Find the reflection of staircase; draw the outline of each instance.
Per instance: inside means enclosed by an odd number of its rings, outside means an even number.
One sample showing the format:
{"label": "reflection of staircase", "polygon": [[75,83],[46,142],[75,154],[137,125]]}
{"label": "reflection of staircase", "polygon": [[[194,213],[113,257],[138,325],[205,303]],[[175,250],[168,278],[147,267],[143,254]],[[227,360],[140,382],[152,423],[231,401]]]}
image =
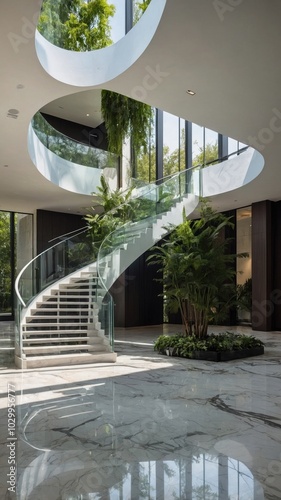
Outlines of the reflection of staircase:
{"label": "reflection of staircase", "polygon": [[108,321],[104,316],[104,310],[101,305],[106,292],[120,275],[127,267],[165,235],[169,224],[177,225],[182,222],[182,212],[184,208],[188,215],[196,208],[198,201],[198,196],[190,194],[177,197],[165,211],[129,224],[121,228],[121,235],[116,230],[108,248],[105,244],[105,253],[101,255],[99,261],[81,269],[57,281],[37,295],[23,311],[21,323],[22,347],[22,355],[17,350],[16,361],[17,366],[24,368],[100,362],[116,362],[116,356],[102,326],[101,322],[107,326]]}

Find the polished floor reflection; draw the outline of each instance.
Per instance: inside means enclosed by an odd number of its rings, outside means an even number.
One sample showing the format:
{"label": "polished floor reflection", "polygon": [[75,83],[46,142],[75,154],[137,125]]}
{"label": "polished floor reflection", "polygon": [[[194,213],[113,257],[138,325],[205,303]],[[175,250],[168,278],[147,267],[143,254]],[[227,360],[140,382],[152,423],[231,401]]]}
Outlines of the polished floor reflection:
{"label": "polished floor reflection", "polygon": [[[160,356],[153,351],[153,341],[168,326],[116,330],[117,363],[78,367],[48,368],[24,371],[7,368],[1,370],[1,441],[2,445],[1,462],[1,498],[16,498],[20,500],[202,500],[272,500],[281,498],[281,401],[280,390],[281,368],[281,334],[277,332],[255,334],[266,341],[265,355],[226,363],[215,363]],[[17,392],[17,496],[7,496],[7,476],[9,472],[7,440],[7,384],[15,385]],[[178,326],[169,326],[170,333],[178,331]]]}

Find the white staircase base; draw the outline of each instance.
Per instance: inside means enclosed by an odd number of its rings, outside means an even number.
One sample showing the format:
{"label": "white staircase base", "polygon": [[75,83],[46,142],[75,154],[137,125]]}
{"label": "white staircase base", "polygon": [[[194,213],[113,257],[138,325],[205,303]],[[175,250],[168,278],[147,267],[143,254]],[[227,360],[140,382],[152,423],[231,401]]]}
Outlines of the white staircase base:
{"label": "white staircase base", "polygon": [[57,367],[68,365],[92,364],[95,363],[112,363],[116,362],[117,354],[113,352],[97,352],[92,354],[88,353],[80,353],[59,355],[45,356],[38,356],[29,357],[25,359],[15,356],[15,364],[17,368],[24,369],[37,368],[48,367],[52,366]]}

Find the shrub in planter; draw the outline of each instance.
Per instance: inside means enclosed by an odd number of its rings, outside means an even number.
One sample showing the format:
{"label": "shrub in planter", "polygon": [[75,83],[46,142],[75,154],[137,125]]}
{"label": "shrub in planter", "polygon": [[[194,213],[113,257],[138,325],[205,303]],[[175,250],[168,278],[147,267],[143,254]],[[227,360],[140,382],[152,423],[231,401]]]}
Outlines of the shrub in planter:
{"label": "shrub in planter", "polygon": [[263,342],[253,336],[242,335],[230,332],[226,332],[218,335],[214,334],[207,335],[204,339],[199,339],[194,336],[175,335],[175,336],[162,335],[155,341],[154,349],[160,353],[165,354],[173,352],[177,356],[196,359],[203,359],[213,361],[222,361],[263,354],[264,352],[264,346]]}

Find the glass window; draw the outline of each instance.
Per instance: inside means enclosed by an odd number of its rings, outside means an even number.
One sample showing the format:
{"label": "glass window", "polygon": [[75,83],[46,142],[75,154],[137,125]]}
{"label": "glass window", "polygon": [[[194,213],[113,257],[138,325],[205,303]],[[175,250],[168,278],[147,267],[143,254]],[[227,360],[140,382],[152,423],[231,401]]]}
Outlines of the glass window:
{"label": "glass window", "polygon": [[110,17],[111,35],[112,42],[115,43],[122,38],[125,34],[125,0],[110,0],[110,2],[109,3],[114,5],[115,7],[115,13],[114,15],[111,19]]}
{"label": "glass window", "polygon": [[233,153],[237,152],[238,148],[238,141],[234,139],[230,138],[228,138],[228,154],[230,155],[232,154],[232,157],[237,155],[233,154],[231,153]]}
{"label": "glass window", "polygon": [[179,123],[179,130],[180,146],[179,144],[180,149],[179,162],[180,162],[179,166],[179,170],[184,170],[187,168],[186,163],[186,156],[185,152],[186,146],[186,139],[185,124],[185,120],[180,118]]}
{"label": "glass window", "polygon": [[180,163],[179,156],[180,158],[180,134],[179,127],[180,119],[174,115],[173,115],[164,111],[163,116],[163,173],[164,177],[179,171]]}
{"label": "glass window", "polygon": [[237,259],[236,269],[237,271],[237,282],[239,295],[242,304],[238,308],[238,320],[241,322],[250,322],[251,318],[251,309],[252,307],[251,300],[252,256],[251,234],[252,226],[252,211],[250,206],[244,208],[238,209],[236,213],[236,229],[237,253],[247,253],[248,257]]}
{"label": "glass window", "polygon": [[13,253],[11,243],[12,218],[12,214],[8,212],[0,212],[0,318],[4,315],[12,315],[12,262],[11,257]]}
{"label": "glass window", "polygon": [[12,319],[13,313],[13,295],[15,276],[24,266],[28,262],[32,259],[32,215],[26,214],[20,214],[2,211],[0,214],[0,319]]}
{"label": "glass window", "polygon": [[205,163],[208,164],[212,164],[217,163],[218,155],[219,157],[218,150],[218,133],[210,129],[206,128],[205,129]]}
{"label": "glass window", "polygon": [[151,182],[156,180],[156,149],[155,126],[155,120],[156,114],[154,109],[153,112],[153,118],[152,122],[148,136],[147,147],[147,151],[141,151],[137,158],[131,160],[133,165],[132,171],[133,175],[132,176],[140,181],[146,182]]}
{"label": "glass window", "polygon": [[204,128],[199,125],[192,123],[192,164],[193,166],[200,165],[204,163],[204,151],[205,141],[204,132]]}

